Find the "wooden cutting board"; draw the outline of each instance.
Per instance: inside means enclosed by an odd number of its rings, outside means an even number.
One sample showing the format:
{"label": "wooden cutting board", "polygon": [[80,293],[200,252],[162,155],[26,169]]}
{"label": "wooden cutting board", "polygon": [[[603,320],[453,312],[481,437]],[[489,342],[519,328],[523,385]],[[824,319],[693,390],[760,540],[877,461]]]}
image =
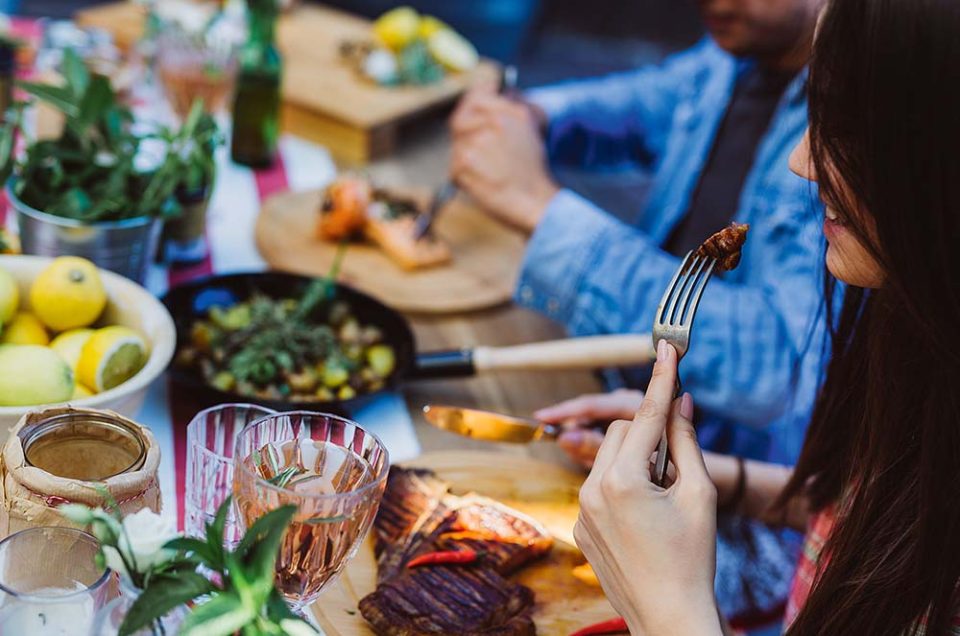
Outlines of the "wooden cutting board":
{"label": "wooden cutting board", "polygon": [[[342,266],[340,280],[366,292],[400,311],[420,313],[456,313],[474,311],[500,305],[510,300],[519,271],[524,249],[524,240],[520,235],[495,221],[459,197],[444,208],[435,225],[436,234],[449,244],[453,253],[453,260],[450,264],[414,271],[403,270],[374,245],[359,242],[350,246]],[[275,269],[313,276],[323,276],[329,273],[336,251],[336,245],[316,238],[315,230],[322,193],[318,190],[276,195],[266,201],[257,221],[255,235],[259,251],[268,264]],[[397,190],[398,194],[415,199],[425,206],[429,196],[425,191]]]}
{"label": "wooden cutting board", "polygon": [[[571,574],[571,568],[584,562],[582,555],[575,546],[572,535],[578,512],[578,491],[584,477],[560,466],[522,455],[476,451],[451,451],[428,454],[407,463],[409,467],[431,468],[443,479],[451,483],[455,494],[474,492],[493,498],[540,521],[555,536],[555,546],[547,558],[523,569],[514,578],[534,590],[536,601],[533,617],[539,634],[545,636],[566,636],[580,628],[614,617],[615,613],[599,588],[581,582]],[[337,581],[330,585],[313,607],[316,618],[327,636],[369,636],[373,633],[357,609],[359,600],[375,589],[376,571],[372,538],[363,545]]]}

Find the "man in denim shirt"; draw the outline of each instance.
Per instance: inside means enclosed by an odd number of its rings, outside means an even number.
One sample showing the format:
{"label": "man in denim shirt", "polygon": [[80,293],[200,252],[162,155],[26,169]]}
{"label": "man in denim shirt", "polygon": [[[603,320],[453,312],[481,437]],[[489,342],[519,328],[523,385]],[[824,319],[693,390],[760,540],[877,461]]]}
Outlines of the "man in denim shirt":
{"label": "man in denim shirt", "polygon": [[[815,192],[787,169],[787,158],[806,128],[805,67],[821,0],[700,0],[710,38],[656,67],[531,91],[524,102],[511,101],[479,89],[465,98],[452,119],[454,142],[451,170],[456,182],[493,216],[531,234],[517,290],[517,300],[563,323],[573,335],[650,331],[656,306],[683,253],[731,220],[752,225],[740,267],[711,282],[700,305],[691,348],[681,364],[682,382],[700,406],[698,429],[705,449],[792,464],[798,452],[804,418],[795,414],[809,406],[821,363],[816,355],[807,355],[816,322],[821,259]],[[555,185],[546,166],[550,163],[607,171],[640,166],[653,172],[653,187],[635,226],[623,224],[581,196]],[[748,585],[718,596],[726,613],[766,608],[783,590],[792,565],[786,556],[763,575],[777,580],[761,591]],[[747,550],[777,551],[761,539]]]}

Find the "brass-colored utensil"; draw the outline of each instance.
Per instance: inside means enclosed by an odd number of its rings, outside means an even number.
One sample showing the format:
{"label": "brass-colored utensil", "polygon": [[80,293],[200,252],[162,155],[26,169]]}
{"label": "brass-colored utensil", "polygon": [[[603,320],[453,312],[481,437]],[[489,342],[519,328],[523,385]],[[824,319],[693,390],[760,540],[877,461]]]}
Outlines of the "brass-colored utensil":
{"label": "brass-colored utensil", "polygon": [[479,410],[439,405],[428,405],[423,408],[424,418],[432,425],[440,429],[478,440],[493,442],[516,443],[521,444],[541,440],[552,440],[557,438],[561,431],[560,427],[529,419],[508,416]]}

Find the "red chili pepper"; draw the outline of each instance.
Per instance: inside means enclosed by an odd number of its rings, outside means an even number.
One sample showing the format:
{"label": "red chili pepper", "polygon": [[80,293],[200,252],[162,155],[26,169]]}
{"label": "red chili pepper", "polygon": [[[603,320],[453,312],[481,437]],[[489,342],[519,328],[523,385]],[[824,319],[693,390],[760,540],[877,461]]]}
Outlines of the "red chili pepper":
{"label": "red chili pepper", "polygon": [[407,563],[407,568],[412,568],[424,565],[447,564],[466,564],[474,562],[479,558],[479,554],[475,551],[471,549],[463,549],[465,550],[445,551],[440,551],[423,554],[416,557]]}
{"label": "red chili pepper", "polygon": [[629,631],[626,622],[623,618],[615,618],[585,627],[571,634],[571,636],[595,636],[621,633]]}

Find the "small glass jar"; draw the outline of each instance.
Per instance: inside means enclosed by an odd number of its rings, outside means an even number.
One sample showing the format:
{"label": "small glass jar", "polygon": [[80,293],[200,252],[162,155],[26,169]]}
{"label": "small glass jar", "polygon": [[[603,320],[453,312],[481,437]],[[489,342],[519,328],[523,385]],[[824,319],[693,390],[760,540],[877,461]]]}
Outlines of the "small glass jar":
{"label": "small glass jar", "polygon": [[134,428],[125,420],[105,412],[76,412],[57,415],[25,425],[18,433],[23,445],[26,463],[61,478],[92,482],[99,482],[121,474],[137,471],[142,468],[146,459],[146,443],[140,431]]}

